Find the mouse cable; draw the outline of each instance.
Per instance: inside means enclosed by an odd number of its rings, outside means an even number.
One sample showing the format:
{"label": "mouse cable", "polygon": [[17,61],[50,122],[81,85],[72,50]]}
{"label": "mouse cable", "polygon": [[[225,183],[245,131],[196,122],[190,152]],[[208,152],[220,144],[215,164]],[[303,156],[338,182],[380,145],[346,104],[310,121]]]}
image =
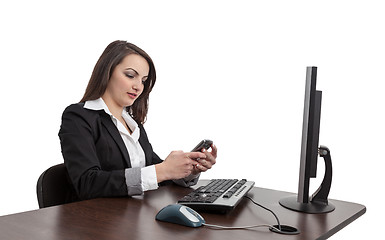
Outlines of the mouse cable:
{"label": "mouse cable", "polygon": [[244,229],[248,229],[262,227],[266,227],[270,229],[273,229],[278,232],[281,231],[275,227],[271,225],[265,224],[258,225],[242,226],[234,227],[226,226],[216,225],[204,223],[202,225],[206,226],[207,227],[218,229],[229,230]]}

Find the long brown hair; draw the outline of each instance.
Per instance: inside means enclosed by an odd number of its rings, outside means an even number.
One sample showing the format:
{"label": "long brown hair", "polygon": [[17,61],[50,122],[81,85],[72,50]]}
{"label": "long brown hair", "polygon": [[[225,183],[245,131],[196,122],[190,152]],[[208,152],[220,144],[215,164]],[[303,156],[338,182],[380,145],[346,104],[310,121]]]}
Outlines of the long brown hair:
{"label": "long brown hair", "polygon": [[113,42],[108,45],[100,57],[95,66],[83,97],[80,102],[84,102],[90,100],[94,100],[100,98],[105,92],[112,73],[117,65],[129,54],[137,54],[145,58],[149,66],[149,72],[147,80],[144,83],[144,89],[142,93],[132,106],[127,107],[128,113],[139,123],[143,124],[146,120],[148,109],[149,95],[156,81],[156,71],[152,60],[148,54],[143,50],[135,45],[127,42],[118,40]]}

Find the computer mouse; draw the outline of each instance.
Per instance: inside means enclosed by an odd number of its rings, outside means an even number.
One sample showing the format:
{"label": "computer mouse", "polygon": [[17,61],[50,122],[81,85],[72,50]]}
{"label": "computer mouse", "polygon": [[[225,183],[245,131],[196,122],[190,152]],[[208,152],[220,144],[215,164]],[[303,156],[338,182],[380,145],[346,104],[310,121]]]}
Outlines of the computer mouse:
{"label": "computer mouse", "polygon": [[190,227],[198,227],[202,226],[205,222],[205,221],[201,215],[200,215],[194,210],[189,207],[183,205],[177,204],[172,204],[165,207],[158,212],[156,216],[156,220],[167,222],[174,223]]}

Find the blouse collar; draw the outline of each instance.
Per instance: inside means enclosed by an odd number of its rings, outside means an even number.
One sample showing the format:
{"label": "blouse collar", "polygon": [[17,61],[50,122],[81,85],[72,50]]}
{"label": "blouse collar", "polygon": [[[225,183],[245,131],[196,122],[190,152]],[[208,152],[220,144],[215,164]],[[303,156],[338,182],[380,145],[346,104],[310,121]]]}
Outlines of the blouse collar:
{"label": "blouse collar", "polygon": [[122,114],[122,116],[127,125],[130,129],[132,131],[131,135],[127,130],[112,114],[109,110],[108,107],[102,98],[97,98],[99,99],[86,101],[84,105],[84,108],[92,110],[102,110],[109,115],[120,132],[131,137],[136,143],[138,141],[140,133],[140,131],[136,122],[125,109],[123,109]]}

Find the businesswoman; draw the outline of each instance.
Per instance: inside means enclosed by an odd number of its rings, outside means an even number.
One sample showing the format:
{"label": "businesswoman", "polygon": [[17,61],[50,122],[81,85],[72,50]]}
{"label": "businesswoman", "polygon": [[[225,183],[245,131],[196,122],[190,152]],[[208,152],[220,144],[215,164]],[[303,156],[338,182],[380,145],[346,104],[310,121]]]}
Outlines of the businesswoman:
{"label": "businesswoman", "polygon": [[210,151],[194,152],[173,151],[163,161],[153,150],[143,126],[147,116],[149,95],[156,81],[156,74],[153,62],[147,53],[133,44],[123,41],[114,41],[108,45],[96,63],[84,95],[79,103],[68,106],[63,113],[61,126],[59,134],[64,162],[77,199],[87,199],[101,197],[110,197],[140,195],[145,191],[157,189],[158,184],[167,180],[172,180],[181,185],[186,186],[194,185],[197,181],[200,173],[208,170],[216,163],[217,148],[213,144]]}

